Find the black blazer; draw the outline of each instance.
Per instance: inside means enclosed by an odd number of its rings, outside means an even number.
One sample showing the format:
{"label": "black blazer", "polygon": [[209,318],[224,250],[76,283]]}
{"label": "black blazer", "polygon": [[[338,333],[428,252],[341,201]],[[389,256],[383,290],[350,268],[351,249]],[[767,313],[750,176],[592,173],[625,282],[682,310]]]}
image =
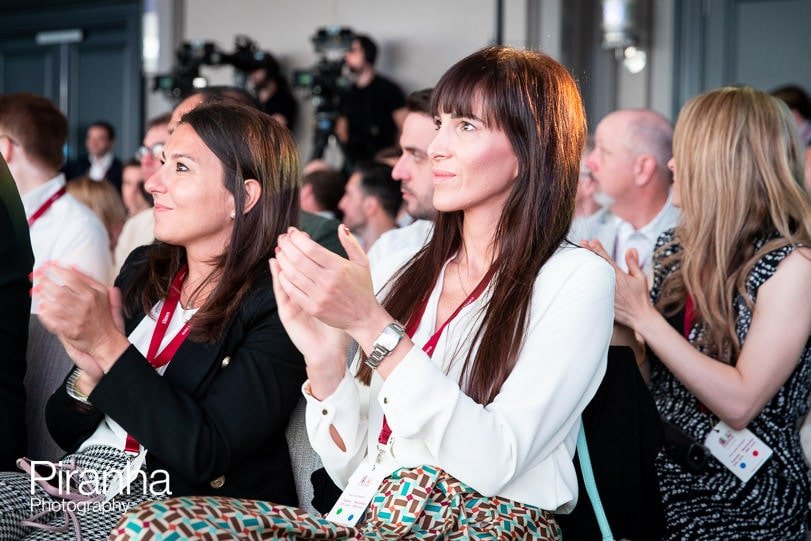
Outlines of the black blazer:
{"label": "black blazer", "polygon": [[[78,159],[68,162],[63,166],[62,171],[65,175],[68,181],[78,177],[86,176],[89,172],[91,166],[88,155],[84,155]],[[122,180],[123,164],[119,158],[114,157],[112,162],[105,175],[106,179],[113,184],[120,193],[122,185]]]}
{"label": "black blazer", "polygon": [[34,259],[23,206],[15,183],[1,155],[0,158],[0,308],[0,390],[0,471],[16,471],[15,460],[26,453],[25,395],[24,380],[26,369],[26,348],[28,336],[31,299],[29,292],[31,285],[28,275],[32,271]]}
{"label": "black blazer", "polygon": [[[64,383],[51,397],[46,408],[46,421],[54,440],[66,450],[73,451],[93,433],[105,414],[109,415],[148,449],[147,470],[163,469],[169,471],[172,495],[214,495],[266,500],[291,505],[298,505],[285,431],[291,413],[301,397],[300,388],[306,378],[303,358],[288,337],[278,317],[269,270],[265,269],[263,277],[251,290],[221,340],[210,344],[195,343],[188,339],[182,344],[161,378],[134,346],[130,346],[97,385],[88,398],[95,408],[88,412],[67,395]],[[124,292],[153,246],[145,246],[135,250],[126,263],[116,283]],[[126,334],[130,333],[144,317],[139,313],[126,320]]]}

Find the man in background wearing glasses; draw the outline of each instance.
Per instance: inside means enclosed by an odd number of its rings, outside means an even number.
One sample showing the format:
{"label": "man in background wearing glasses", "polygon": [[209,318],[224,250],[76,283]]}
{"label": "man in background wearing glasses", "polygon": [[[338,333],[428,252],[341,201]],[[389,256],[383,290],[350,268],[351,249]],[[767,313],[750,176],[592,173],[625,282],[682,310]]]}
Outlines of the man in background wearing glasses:
{"label": "man in background wearing glasses", "polygon": [[[136,152],[136,157],[141,165],[141,177],[144,182],[161,168],[161,162],[163,149],[169,137],[169,123],[172,116],[168,113],[152,119],[147,124],[147,130],[143,139],[142,145]],[[123,227],[115,249],[114,260],[115,273],[117,274],[130,252],[141,245],[151,244],[154,240],[154,215],[151,207],[150,207],[129,218]]]}

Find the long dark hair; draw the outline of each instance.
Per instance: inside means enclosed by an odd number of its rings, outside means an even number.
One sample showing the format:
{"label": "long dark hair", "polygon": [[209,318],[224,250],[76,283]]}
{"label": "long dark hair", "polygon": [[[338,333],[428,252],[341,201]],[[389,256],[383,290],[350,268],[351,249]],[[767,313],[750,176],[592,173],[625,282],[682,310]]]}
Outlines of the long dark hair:
{"label": "long dark hair", "polygon": [[[298,222],[299,187],[299,160],[296,145],[290,132],[267,115],[252,108],[229,102],[217,102],[196,108],[182,116],[181,123],[189,125],[221,162],[224,172],[223,184],[234,197],[235,217],[229,245],[214,261],[216,268],[205,282],[217,284],[194,318],[190,338],[199,341],[214,341],[223,333],[250,287],[267,272],[267,266],[279,235]],[[159,242],[125,296],[125,305],[130,313],[140,308],[146,314],[156,302],[165,296],[171,279],[185,262],[185,248]],[[244,206],[246,194],[242,184],[247,179],[256,179],[262,186],[260,199],[248,213],[239,212]]]}
{"label": "long dark hair", "polygon": [[[576,83],[564,67],[545,54],[504,47],[491,47],[480,50],[457,63],[445,73],[434,90],[431,111],[473,117],[475,105],[480,104],[487,127],[503,130],[509,139],[519,164],[519,171],[506,202],[494,235],[495,259],[493,263],[492,296],[471,344],[481,342],[474,359],[469,349],[459,382],[465,382],[465,393],[481,404],[491,403],[513,368],[524,340],[534,282],[541,267],[561,245],[570,227],[578,178],[580,157],[586,131],[585,113]],[[391,315],[405,322],[426,292],[426,284],[435,284],[443,265],[461,247],[463,211],[438,214],[432,239],[393,280],[392,286],[383,303]],[[364,364],[358,374],[359,379],[368,383],[372,373]]]}

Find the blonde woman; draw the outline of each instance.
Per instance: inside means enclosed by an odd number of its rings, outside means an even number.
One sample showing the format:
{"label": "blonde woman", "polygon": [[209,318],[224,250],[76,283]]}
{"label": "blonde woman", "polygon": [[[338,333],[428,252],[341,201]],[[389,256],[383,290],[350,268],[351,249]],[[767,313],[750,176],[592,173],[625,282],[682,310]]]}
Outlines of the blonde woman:
{"label": "blonde woman", "polygon": [[[807,194],[802,189],[803,159],[789,110],[775,98],[751,88],[721,88],[689,100],[680,114],[674,135],[674,157],[669,164],[674,173],[674,202],[683,209],[680,225],[661,236],[656,249],[653,286],[649,297],[646,282],[633,254],[629,258],[630,275],[617,271],[616,318],[643,338],[652,352],[651,387],[662,417],[712,452],[703,465],[671,451],[659,459],[658,474],[665,507],[668,539],[805,539],[811,483],[798,438],[797,421],[806,411],[811,378],[811,208]],[[726,450],[741,445],[736,456]]]}
{"label": "blonde woman", "polygon": [[127,212],[121,197],[113,185],[107,181],[95,181],[86,176],[68,182],[66,189],[75,198],[90,208],[103,224],[108,234],[111,254],[114,249],[124,223],[127,217]]}

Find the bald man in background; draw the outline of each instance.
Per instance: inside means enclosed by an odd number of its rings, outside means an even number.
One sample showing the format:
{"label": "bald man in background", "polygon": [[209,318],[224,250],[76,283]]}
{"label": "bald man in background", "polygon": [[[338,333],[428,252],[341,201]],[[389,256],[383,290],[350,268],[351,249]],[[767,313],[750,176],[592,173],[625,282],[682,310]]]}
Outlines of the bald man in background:
{"label": "bald man in background", "polygon": [[598,240],[620,267],[627,272],[625,256],[628,249],[636,249],[640,266],[649,276],[652,269],[652,253],[659,235],[676,225],[680,212],[671,202],[672,174],[667,165],[672,156],[673,127],[670,121],[655,111],[644,109],[625,109],[610,113],[598,125],[595,132],[595,147],[586,159],[586,163],[603,196],[608,199],[607,207],[586,219],[580,233],[583,237],[570,240],[577,242],[585,240]]}

